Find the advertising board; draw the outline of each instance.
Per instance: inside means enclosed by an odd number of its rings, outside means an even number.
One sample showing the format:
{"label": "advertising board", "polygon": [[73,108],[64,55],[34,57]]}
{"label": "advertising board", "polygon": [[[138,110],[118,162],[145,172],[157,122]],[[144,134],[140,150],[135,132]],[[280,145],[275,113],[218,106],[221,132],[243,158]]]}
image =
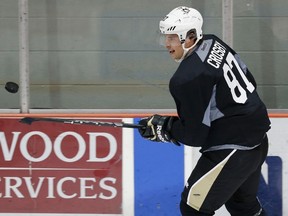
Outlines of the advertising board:
{"label": "advertising board", "polygon": [[[36,122],[31,125],[27,125],[19,123],[19,119],[2,118],[0,125],[0,213],[71,213],[76,214],[123,215],[123,131],[113,127],[98,127],[86,125],[81,125],[62,124],[50,122]],[[113,119],[114,122],[121,121],[118,119]]]}
{"label": "advertising board", "polygon": [[[168,143],[156,143],[142,138],[136,130],[129,128],[99,127],[84,125],[77,125],[41,122],[36,122],[31,125],[19,124],[19,118],[8,118],[2,117],[0,123],[0,215],[11,216],[87,216],[92,214],[96,216],[180,216],[179,205],[181,192],[190,173],[200,155],[198,148],[182,146],[179,147]],[[268,156],[263,166],[259,189],[259,198],[268,215],[283,216],[288,215],[287,202],[288,183],[287,168],[288,118],[271,118],[272,128],[268,133],[269,141],[269,151]],[[102,121],[137,123],[140,119],[126,118],[105,119],[101,118]],[[224,206],[216,212],[216,216],[229,216]],[[87,120],[99,120],[90,116]]]}

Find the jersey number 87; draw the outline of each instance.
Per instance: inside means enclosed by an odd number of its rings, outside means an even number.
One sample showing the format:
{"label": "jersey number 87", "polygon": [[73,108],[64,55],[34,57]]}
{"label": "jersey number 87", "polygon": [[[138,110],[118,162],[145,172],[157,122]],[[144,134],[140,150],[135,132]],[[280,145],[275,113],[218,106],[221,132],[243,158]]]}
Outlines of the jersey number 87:
{"label": "jersey number 87", "polygon": [[[245,88],[251,93],[253,92],[255,88],[252,83],[248,80],[243,71],[236,60],[234,56],[229,52],[226,58],[226,63],[224,63],[223,67],[224,77],[227,84],[230,89],[230,91],[235,102],[238,103],[244,104],[247,100],[247,93],[245,89]],[[236,77],[234,72],[233,71],[233,62],[236,67],[237,71],[240,75],[246,86],[242,87]]]}

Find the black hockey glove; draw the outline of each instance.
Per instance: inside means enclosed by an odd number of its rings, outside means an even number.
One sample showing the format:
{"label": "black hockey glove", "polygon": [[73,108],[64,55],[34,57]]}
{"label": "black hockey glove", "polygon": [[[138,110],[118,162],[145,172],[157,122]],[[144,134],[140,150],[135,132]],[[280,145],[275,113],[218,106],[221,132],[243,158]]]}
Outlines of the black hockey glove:
{"label": "black hockey glove", "polygon": [[145,126],[143,128],[139,128],[138,130],[141,136],[146,139],[157,142],[171,142],[175,144],[176,145],[180,146],[180,143],[173,139],[169,133],[172,127],[174,117],[170,116],[161,116],[156,114],[156,115],[141,119],[138,124]]}

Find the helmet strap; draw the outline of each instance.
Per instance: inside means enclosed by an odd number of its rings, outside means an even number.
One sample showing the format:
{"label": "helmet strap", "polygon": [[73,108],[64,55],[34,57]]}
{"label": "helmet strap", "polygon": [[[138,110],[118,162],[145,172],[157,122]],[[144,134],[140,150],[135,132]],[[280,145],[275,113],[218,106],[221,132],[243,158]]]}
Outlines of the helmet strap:
{"label": "helmet strap", "polygon": [[188,53],[191,49],[192,52],[192,50],[197,44],[201,38],[197,38],[194,44],[191,46],[187,48],[185,48],[185,43],[186,42],[182,43],[183,54],[181,58],[180,59],[176,59],[174,60],[178,63],[181,63],[186,57]]}

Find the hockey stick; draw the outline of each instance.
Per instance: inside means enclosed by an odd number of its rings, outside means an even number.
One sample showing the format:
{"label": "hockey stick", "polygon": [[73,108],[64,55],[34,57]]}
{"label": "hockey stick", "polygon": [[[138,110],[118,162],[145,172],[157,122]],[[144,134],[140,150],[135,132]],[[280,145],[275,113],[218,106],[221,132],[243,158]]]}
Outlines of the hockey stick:
{"label": "hockey stick", "polygon": [[74,124],[79,125],[83,124],[86,125],[103,126],[112,127],[131,128],[141,128],[145,127],[143,125],[135,124],[120,122],[107,122],[95,121],[91,121],[75,119],[70,119],[52,118],[40,118],[24,117],[26,118],[22,118],[19,122],[31,125],[34,122],[38,121],[55,122],[69,124]]}

